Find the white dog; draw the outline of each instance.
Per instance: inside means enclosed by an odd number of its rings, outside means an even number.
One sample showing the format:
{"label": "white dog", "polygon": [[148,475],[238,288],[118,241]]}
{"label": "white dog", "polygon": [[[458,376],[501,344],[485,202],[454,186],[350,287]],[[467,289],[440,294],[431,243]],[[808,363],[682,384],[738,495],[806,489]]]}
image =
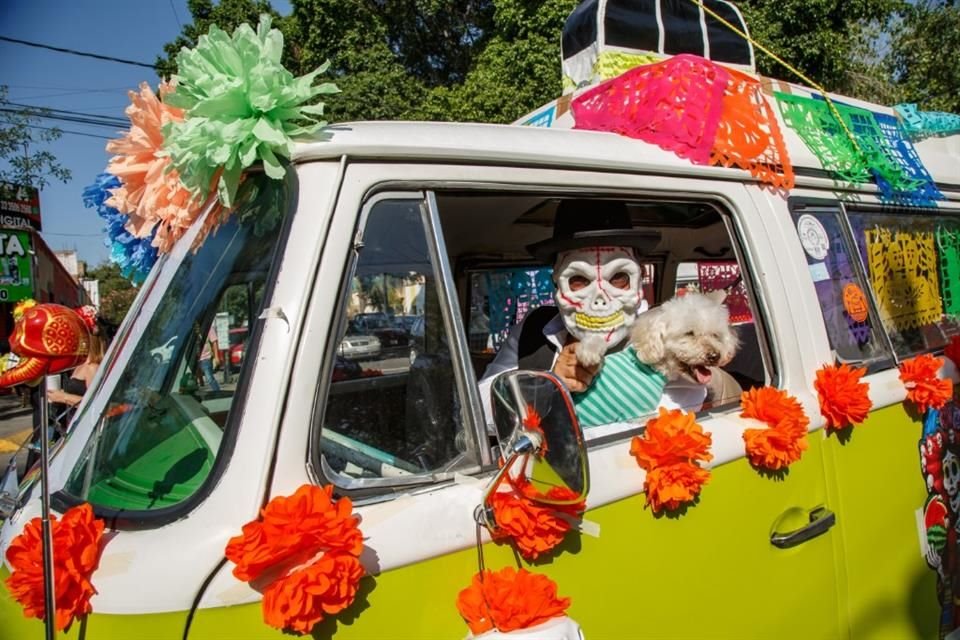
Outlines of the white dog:
{"label": "white dog", "polygon": [[[713,381],[714,368],[728,364],[734,356],[739,345],[738,337],[729,322],[729,311],[722,303],[725,296],[723,291],[704,294],[690,292],[683,296],[673,298],[637,317],[631,330],[631,342],[640,361],[658,370],[670,381],[684,378],[692,382],[709,387]],[[730,395],[721,391],[720,396]]]}

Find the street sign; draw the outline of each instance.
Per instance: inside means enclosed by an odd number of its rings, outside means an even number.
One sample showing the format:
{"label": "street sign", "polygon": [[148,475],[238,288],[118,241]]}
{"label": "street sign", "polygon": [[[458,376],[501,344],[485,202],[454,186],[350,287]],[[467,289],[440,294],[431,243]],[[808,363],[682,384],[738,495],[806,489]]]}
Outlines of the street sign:
{"label": "street sign", "polygon": [[31,228],[42,230],[39,200],[39,192],[36,188],[4,182],[0,182],[0,226],[14,228]]}
{"label": "street sign", "polygon": [[31,264],[31,232],[0,229],[0,302],[14,302],[29,298],[34,297]]}

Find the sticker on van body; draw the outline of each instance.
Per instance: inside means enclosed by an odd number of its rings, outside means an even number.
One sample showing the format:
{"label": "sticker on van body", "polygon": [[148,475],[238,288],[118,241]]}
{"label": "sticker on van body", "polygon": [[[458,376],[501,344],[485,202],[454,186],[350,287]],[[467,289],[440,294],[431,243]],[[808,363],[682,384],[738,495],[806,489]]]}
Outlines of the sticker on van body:
{"label": "sticker on van body", "polygon": [[830,243],[826,230],[818,219],[812,215],[808,214],[803,214],[797,220],[797,232],[802,246],[807,254],[813,259],[817,261],[821,261],[825,259],[829,251]]}
{"label": "sticker on van body", "polygon": [[809,272],[814,283],[830,280],[830,274],[824,262],[818,262],[809,265]]}

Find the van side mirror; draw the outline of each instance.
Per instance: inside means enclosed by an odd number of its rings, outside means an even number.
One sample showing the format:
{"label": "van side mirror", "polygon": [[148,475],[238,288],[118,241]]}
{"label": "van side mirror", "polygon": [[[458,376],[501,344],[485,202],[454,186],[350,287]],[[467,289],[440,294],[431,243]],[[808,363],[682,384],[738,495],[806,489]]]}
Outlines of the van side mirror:
{"label": "van side mirror", "polygon": [[490,498],[505,478],[524,477],[524,496],[538,502],[550,504],[573,504],[583,500],[589,489],[589,473],[586,449],[571,397],[562,383],[551,373],[520,370],[503,373],[494,380],[491,389],[494,422],[499,436],[503,466],[484,491],[482,503],[475,512],[476,519],[491,530],[495,528]]}

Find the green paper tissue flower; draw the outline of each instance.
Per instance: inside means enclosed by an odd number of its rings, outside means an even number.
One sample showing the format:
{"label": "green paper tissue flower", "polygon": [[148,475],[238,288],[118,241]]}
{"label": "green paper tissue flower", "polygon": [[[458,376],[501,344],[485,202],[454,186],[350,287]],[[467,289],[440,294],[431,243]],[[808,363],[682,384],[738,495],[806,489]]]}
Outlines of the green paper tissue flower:
{"label": "green paper tissue flower", "polygon": [[175,77],[176,89],[163,100],[186,111],[184,121],[171,123],[164,128],[164,148],[186,189],[205,198],[216,182],[221,205],[232,207],[243,170],[260,161],[267,175],[275,179],[283,178],[284,170],[279,158],[289,157],[295,137],[312,134],[328,123],[320,119],[325,108],[322,102],[311,104],[317,96],[336,93],[340,90],[332,83],[314,84],[315,78],[327,70],[328,62],[306,76],[296,77],[281,65],[283,37],[279,30],[271,29],[271,19],[263,15],[256,32],[247,24],[240,25],[231,36],[214,25],[193,49],[183,48],[177,56],[178,73]]}

